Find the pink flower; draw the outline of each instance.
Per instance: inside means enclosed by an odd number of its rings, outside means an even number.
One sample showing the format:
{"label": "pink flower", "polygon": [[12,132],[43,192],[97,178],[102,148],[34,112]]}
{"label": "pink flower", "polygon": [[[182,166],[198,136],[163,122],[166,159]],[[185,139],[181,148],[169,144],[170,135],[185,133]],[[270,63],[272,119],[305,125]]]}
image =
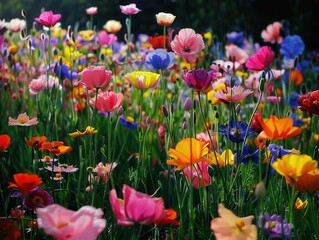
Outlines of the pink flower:
{"label": "pink flower", "polygon": [[188,167],[184,169],[184,174],[188,180],[190,180],[195,188],[205,187],[211,184],[212,182],[212,176],[211,178],[208,172],[209,164],[209,163],[203,161]]}
{"label": "pink flower", "polygon": [[85,86],[89,89],[98,88],[102,88],[106,86],[109,82],[112,76],[112,71],[105,70],[105,66],[88,66],[82,71],[78,74],[78,75],[82,77],[82,80]]}
{"label": "pink flower", "polygon": [[10,22],[6,22],[5,25],[6,28],[12,32],[18,32],[22,30],[26,27],[26,23],[25,20],[20,19],[16,18],[12,19],[11,18]]}
{"label": "pink flower", "polygon": [[280,36],[281,23],[279,22],[274,22],[274,23],[267,26],[266,30],[263,30],[261,34],[262,39],[263,37],[264,42],[276,43],[280,44],[282,42],[283,38],[284,37]]}
{"label": "pink flower", "polygon": [[29,87],[29,91],[31,95],[35,95],[39,94],[42,90],[46,88],[46,83],[45,79],[40,78],[38,79],[34,79],[30,82]]}
{"label": "pink flower", "polygon": [[249,70],[256,71],[261,71],[269,67],[273,59],[273,56],[271,48],[268,46],[264,46],[260,48],[257,53],[251,56],[246,62],[246,66]]}
{"label": "pink flower", "polygon": [[19,114],[17,119],[12,119],[14,118],[9,117],[9,120],[8,125],[11,126],[28,126],[37,125],[39,123],[36,116],[31,119],[29,117],[26,113],[21,113],[23,114]]}
{"label": "pink flower", "polygon": [[108,46],[117,41],[117,36],[113,34],[109,34],[105,31],[101,31],[98,35],[98,41],[100,46]]}
{"label": "pink flower", "polygon": [[278,104],[281,100],[281,97],[273,96],[267,96],[267,102],[274,104],[277,104],[278,101]]}
{"label": "pink flower", "polygon": [[127,226],[134,225],[134,222],[147,225],[152,224],[157,221],[163,218],[164,214],[165,216],[163,198],[154,198],[146,194],[139,192],[128,186],[124,184],[123,189],[123,199],[118,199],[115,188],[110,191],[110,201],[112,209],[119,225]]}
{"label": "pink flower", "polygon": [[38,216],[37,223],[38,221],[38,227],[43,229],[45,233],[54,237],[59,240],[65,240],[63,239],[74,240],[92,240],[96,239],[106,226],[106,220],[102,219],[103,211],[90,206],[85,206],[81,208],[77,211],[73,211],[65,208],[57,204],[53,204],[48,206],[44,208],[37,208],[36,212]]}
{"label": "pink flower", "polygon": [[43,11],[38,18],[35,18],[35,22],[36,21],[48,28],[55,26],[55,25],[60,19],[62,17],[61,14],[53,14],[53,12],[51,11]]}
{"label": "pink flower", "polygon": [[96,7],[91,7],[86,9],[86,14],[91,15],[95,15],[97,12],[98,8]]}
{"label": "pink flower", "polygon": [[106,163],[105,165],[101,162],[96,165],[96,166],[93,170],[93,172],[98,174],[99,175],[97,177],[99,181],[102,178],[104,182],[107,182],[113,170],[116,168],[117,164],[116,162],[110,163],[111,164]]}
{"label": "pink flower", "polygon": [[240,48],[236,45],[232,44],[225,46],[226,52],[226,57],[227,59],[231,59],[231,61],[238,62],[241,64],[244,64],[249,56],[248,55],[244,50]]}
{"label": "pink flower", "polygon": [[221,90],[218,92],[214,93],[214,97],[217,98],[221,99],[224,102],[237,102],[244,99],[253,92],[252,90],[248,89],[244,90],[243,87],[238,85],[231,88],[232,87],[227,87],[227,92],[225,93]]}
{"label": "pink flower", "polygon": [[241,66],[239,62],[235,62],[219,60],[215,60],[211,66],[210,65],[210,69],[214,70],[215,71],[220,71],[220,69],[221,69],[228,73],[233,73],[241,67],[239,66]]}
{"label": "pink flower", "polygon": [[[99,111],[104,112],[111,112],[117,110],[122,104],[124,100],[124,98],[123,94],[119,93],[116,93],[112,91],[107,91],[109,92],[102,92],[98,93],[96,105],[96,109]],[[91,98],[89,102],[91,106],[95,106],[95,98]]]}
{"label": "pink flower", "polygon": [[171,47],[174,52],[178,55],[179,55],[186,61],[190,63],[194,63],[196,60],[196,56],[205,46],[203,41],[203,37],[199,34],[196,34],[194,30],[189,28],[184,28],[179,31],[178,35],[175,36],[173,41],[171,43]]}
{"label": "pink flower", "polygon": [[120,8],[122,13],[127,15],[131,15],[136,14],[141,11],[141,10],[136,7],[136,4],[130,3],[132,4],[126,5],[120,5]]}
{"label": "pink flower", "polygon": [[221,73],[212,71],[207,72],[207,71],[202,68],[203,69],[192,69],[191,71],[185,70],[182,73],[182,77],[185,82],[189,88],[193,88],[196,91],[204,91],[211,87],[211,85],[212,81],[217,80],[217,78],[221,76]]}

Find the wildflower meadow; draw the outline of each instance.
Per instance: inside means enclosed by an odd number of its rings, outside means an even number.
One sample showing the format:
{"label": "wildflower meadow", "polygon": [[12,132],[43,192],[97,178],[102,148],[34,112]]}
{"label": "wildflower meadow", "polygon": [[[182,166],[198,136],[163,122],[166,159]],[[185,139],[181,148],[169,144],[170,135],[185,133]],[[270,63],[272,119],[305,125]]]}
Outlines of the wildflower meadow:
{"label": "wildflower meadow", "polygon": [[[229,239],[233,240],[256,239],[319,239],[319,170],[318,166],[319,116],[319,52],[307,48],[299,32],[292,32],[279,19],[260,30],[261,42],[256,42],[245,32],[230,32],[225,36],[216,36],[212,28],[202,33],[189,27],[175,28],[174,21],[180,17],[163,11],[155,15],[153,20],[163,29],[160,35],[132,32],[135,18],[143,17],[143,5],[133,4],[117,6],[125,17],[125,22],[106,18],[104,27],[98,30],[93,20],[98,10],[97,6],[86,9],[87,25],[84,29],[73,26],[62,26],[63,15],[46,9],[31,20],[23,9],[20,18],[0,20],[0,239],[56,239],[60,240],[127,239]],[[124,37],[118,33],[121,29],[126,31]]]}

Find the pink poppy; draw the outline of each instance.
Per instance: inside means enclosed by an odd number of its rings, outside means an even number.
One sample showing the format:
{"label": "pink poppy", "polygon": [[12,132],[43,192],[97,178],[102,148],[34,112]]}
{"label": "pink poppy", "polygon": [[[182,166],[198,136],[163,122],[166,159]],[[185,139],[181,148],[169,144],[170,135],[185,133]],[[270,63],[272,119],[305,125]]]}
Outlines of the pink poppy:
{"label": "pink poppy", "polygon": [[241,64],[244,64],[248,58],[249,57],[247,53],[242,49],[237,46],[238,45],[232,44],[230,44],[225,46],[226,52],[226,57],[227,59],[231,59],[231,61],[238,62]]}
{"label": "pink poppy", "polygon": [[36,116],[31,119],[29,117],[26,113],[23,113],[18,115],[17,119],[12,119],[14,118],[9,117],[9,120],[8,125],[11,126],[28,126],[37,125],[39,123]]}
{"label": "pink poppy", "polygon": [[122,93],[116,93],[112,91],[107,91],[109,92],[102,92],[98,93],[97,100],[96,104],[95,102],[95,98],[91,98],[89,102],[91,106],[96,106],[96,108],[98,111],[105,112],[111,112],[117,110],[122,104],[124,100],[124,97]]}
{"label": "pink poppy", "polygon": [[136,4],[130,3],[132,4],[126,5],[120,5],[121,12],[126,15],[131,15],[136,14],[141,11],[141,10],[136,7]]}
{"label": "pink poppy", "polygon": [[73,211],[65,208],[57,204],[53,204],[48,206],[44,208],[37,208],[36,211],[38,217],[37,221],[38,223],[38,227],[43,229],[45,233],[54,237],[57,239],[79,240],[96,239],[106,226],[106,220],[102,219],[103,211],[90,206],[85,206],[81,208],[77,211]]}
{"label": "pink poppy", "polygon": [[154,198],[146,194],[139,192],[128,186],[124,184],[123,189],[123,199],[118,199],[115,188],[110,191],[110,200],[112,209],[117,219],[117,223],[120,225],[127,226],[134,225],[134,222],[147,225],[152,224],[161,219],[165,216],[163,198]]}
{"label": "pink poppy", "polygon": [[60,19],[62,17],[61,14],[53,14],[53,12],[51,11],[43,11],[38,18],[35,18],[35,22],[36,21],[48,28],[51,27],[55,26],[55,25]]}
{"label": "pink poppy", "polygon": [[203,41],[203,37],[199,34],[195,34],[197,33],[192,29],[188,28],[184,28],[179,31],[178,35],[175,36],[173,41],[171,43],[171,47],[174,52],[178,55],[179,55],[187,62],[191,63],[195,63],[196,61],[196,56],[205,46]]}
{"label": "pink poppy", "polygon": [[95,15],[97,12],[98,8],[96,7],[91,7],[86,9],[86,14],[91,15]]}
{"label": "pink poppy", "polygon": [[214,97],[217,98],[221,99],[224,102],[236,102],[240,101],[244,99],[253,92],[252,90],[248,89],[245,90],[243,87],[238,85],[238,86],[231,87],[227,87],[227,91],[225,93],[221,90],[218,92],[214,93]]}
{"label": "pink poppy", "polygon": [[78,75],[82,77],[82,80],[85,86],[89,89],[98,88],[102,88],[106,86],[109,82],[112,76],[112,71],[109,71],[105,69],[105,66],[88,66],[82,71],[78,74]]}
{"label": "pink poppy", "polygon": [[108,46],[117,41],[117,36],[114,34],[109,34],[105,31],[101,31],[98,35],[98,42],[100,46]]}
{"label": "pink poppy", "polygon": [[45,79],[39,78],[38,79],[34,79],[30,82],[29,87],[29,91],[31,95],[35,95],[39,94],[42,90],[46,88],[46,83]]}
{"label": "pink poppy", "polygon": [[251,56],[246,62],[246,66],[249,70],[256,71],[260,71],[264,70],[269,67],[273,59],[273,56],[271,48],[268,46],[264,46],[260,48],[257,53]]}
{"label": "pink poppy", "polygon": [[263,37],[264,42],[276,43],[280,44],[282,42],[283,38],[284,37],[280,36],[281,23],[279,22],[275,22],[267,26],[266,30],[263,30],[261,34],[262,39]]}
{"label": "pink poppy", "polygon": [[209,186],[212,182],[212,176],[211,178],[208,172],[209,164],[209,163],[203,161],[188,167],[184,169],[184,174],[188,180],[192,182],[193,187],[197,188]]}

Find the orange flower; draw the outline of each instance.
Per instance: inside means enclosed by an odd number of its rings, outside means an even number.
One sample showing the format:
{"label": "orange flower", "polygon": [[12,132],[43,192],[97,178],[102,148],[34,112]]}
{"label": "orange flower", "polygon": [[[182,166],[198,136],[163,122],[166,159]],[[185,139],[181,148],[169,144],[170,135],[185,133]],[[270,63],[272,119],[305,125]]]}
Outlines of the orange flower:
{"label": "orange flower", "polygon": [[69,136],[73,137],[77,137],[81,136],[90,135],[97,133],[97,131],[94,127],[88,126],[85,130],[84,132],[81,132],[78,130],[75,132],[69,134]]}
{"label": "orange flower", "polygon": [[168,152],[168,155],[174,159],[170,160],[166,160],[168,161],[165,163],[172,165],[177,166],[176,170],[180,170],[199,162],[208,160],[207,159],[202,157],[208,153],[208,143],[206,143],[200,140],[198,140],[194,138],[187,138],[182,140],[177,144],[175,149],[170,148]]}
{"label": "orange flower", "polygon": [[26,140],[26,144],[29,146],[34,147],[41,147],[41,146],[47,139],[47,137],[45,136],[34,136],[36,137],[32,137],[31,140]]}
{"label": "orange flower", "polygon": [[7,188],[15,188],[19,190],[22,194],[24,196],[25,196],[33,189],[41,184],[42,184],[42,178],[35,174],[21,173],[17,173],[19,174],[14,174],[13,177],[15,182],[9,182],[9,187]]}
{"label": "orange flower", "polygon": [[5,134],[1,135],[0,136],[0,152],[2,152],[8,148],[11,143],[11,140],[9,136]]}
{"label": "orange flower", "polygon": [[315,192],[319,191],[319,169],[317,168],[315,168],[315,169],[308,172],[308,173],[301,176],[299,178],[295,185],[295,187],[298,191],[310,193],[311,192]]}
{"label": "orange flower", "polygon": [[294,84],[292,85],[298,86],[296,85],[300,85],[303,81],[303,76],[301,72],[297,69],[292,69],[294,70],[291,70],[289,78],[290,82]]}
{"label": "orange flower", "polygon": [[163,216],[159,219],[155,221],[155,224],[158,226],[163,226],[169,224],[173,224],[177,226],[178,226],[180,225],[180,221],[176,220],[177,214],[175,210],[171,209],[165,209],[164,212]]}
{"label": "orange flower", "polygon": [[280,140],[290,138],[292,137],[300,134],[302,130],[298,127],[293,127],[293,119],[289,117],[279,119],[275,116],[271,116],[268,120],[264,122],[262,121],[259,123],[262,125],[263,131],[258,135],[258,139],[267,139],[274,140],[272,139]]}
{"label": "orange flower", "polygon": [[57,155],[61,155],[66,153],[72,150],[72,147],[68,146],[65,146],[63,142],[54,141],[52,142],[44,142],[39,150],[45,150]]}

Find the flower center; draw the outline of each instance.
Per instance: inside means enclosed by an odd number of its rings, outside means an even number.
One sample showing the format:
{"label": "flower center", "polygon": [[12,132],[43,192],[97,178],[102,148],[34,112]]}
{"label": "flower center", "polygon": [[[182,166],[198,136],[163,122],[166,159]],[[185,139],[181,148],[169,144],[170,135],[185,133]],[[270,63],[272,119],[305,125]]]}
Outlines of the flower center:
{"label": "flower center", "polygon": [[59,223],[56,227],[57,229],[61,229],[66,227],[68,224],[69,223]]}
{"label": "flower center", "polygon": [[42,206],[44,202],[42,198],[38,196],[35,196],[32,201],[35,206]]}
{"label": "flower center", "polygon": [[45,162],[50,162],[51,158],[50,156],[46,156],[43,158]]}
{"label": "flower center", "polygon": [[186,46],[184,48],[184,52],[190,52],[190,48]]}
{"label": "flower center", "polygon": [[242,218],[238,218],[235,223],[235,228],[239,230],[240,231],[242,231],[245,226],[245,223],[243,219]]}
{"label": "flower center", "polygon": [[230,130],[230,134],[236,138],[239,138],[242,133],[242,129],[235,127],[237,128],[233,128]]}
{"label": "flower center", "polygon": [[29,121],[28,120],[28,119],[24,117],[21,117],[17,120],[22,124],[23,124]]}

